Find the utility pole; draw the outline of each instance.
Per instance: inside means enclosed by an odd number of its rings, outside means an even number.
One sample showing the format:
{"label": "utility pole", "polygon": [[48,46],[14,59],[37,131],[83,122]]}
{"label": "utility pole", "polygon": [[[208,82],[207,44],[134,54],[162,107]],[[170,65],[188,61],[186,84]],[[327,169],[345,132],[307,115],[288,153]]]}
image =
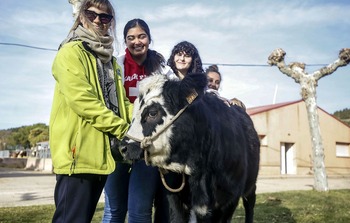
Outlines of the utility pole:
{"label": "utility pole", "polygon": [[297,62],[291,63],[286,66],[284,59],[286,52],[280,48],[274,50],[268,58],[268,64],[272,66],[276,65],[281,72],[294,79],[295,82],[301,84],[301,97],[305,102],[307,110],[312,144],[313,148],[313,161],[314,183],[314,189],[318,191],[329,191],[324,159],[324,150],[319,123],[319,116],[317,110],[316,95],[316,91],[318,80],[323,77],[331,74],[336,71],[338,67],[346,66],[350,61],[350,48],[345,48],[340,50],[338,58],[332,63],[311,74],[305,73],[305,64]]}

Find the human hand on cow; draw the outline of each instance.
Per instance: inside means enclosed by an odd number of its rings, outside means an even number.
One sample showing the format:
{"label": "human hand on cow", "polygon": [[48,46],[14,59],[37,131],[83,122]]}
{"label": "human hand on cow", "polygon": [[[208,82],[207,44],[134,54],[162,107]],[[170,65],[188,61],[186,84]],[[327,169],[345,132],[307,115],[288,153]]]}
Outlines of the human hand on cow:
{"label": "human hand on cow", "polygon": [[243,102],[236,98],[233,98],[229,101],[230,105],[234,106],[232,105],[236,105],[244,109],[245,111],[246,109],[246,107]]}

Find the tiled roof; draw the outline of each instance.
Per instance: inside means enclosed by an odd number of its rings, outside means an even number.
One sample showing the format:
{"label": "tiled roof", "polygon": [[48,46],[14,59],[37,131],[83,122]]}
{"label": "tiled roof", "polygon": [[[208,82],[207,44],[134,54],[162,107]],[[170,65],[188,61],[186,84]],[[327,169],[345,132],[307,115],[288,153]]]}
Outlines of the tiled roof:
{"label": "tiled roof", "polygon": [[248,107],[247,112],[249,115],[253,115],[264,112],[278,108],[293,104],[301,102],[303,100],[298,100],[296,101],[286,102],[275,104],[268,105],[255,107],[249,108]]}
{"label": "tiled roof", "polygon": [[[257,114],[269,111],[275,109],[293,104],[299,103],[303,101],[302,99],[294,101],[286,102],[275,104],[260,106],[249,108],[247,108],[246,112],[251,116]],[[321,110],[330,116],[348,127],[350,127],[350,125],[349,125],[328,112],[317,106],[317,108]]]}

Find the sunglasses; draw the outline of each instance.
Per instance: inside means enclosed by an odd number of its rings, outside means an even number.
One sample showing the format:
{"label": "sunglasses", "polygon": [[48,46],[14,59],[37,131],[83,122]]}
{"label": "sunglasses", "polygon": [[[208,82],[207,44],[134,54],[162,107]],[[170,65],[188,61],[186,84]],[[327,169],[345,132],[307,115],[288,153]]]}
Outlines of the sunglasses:
{"label": "sunglasses", "polygon": [[103,13],[99,14],[93,11],[87,10],[85,10],[85,14],[88,19],[92,22],[96,19],[97,15],[98,16],[100,21],[101,21],[102,24],[108,24],[113,18],[113,16],[108,14]]}

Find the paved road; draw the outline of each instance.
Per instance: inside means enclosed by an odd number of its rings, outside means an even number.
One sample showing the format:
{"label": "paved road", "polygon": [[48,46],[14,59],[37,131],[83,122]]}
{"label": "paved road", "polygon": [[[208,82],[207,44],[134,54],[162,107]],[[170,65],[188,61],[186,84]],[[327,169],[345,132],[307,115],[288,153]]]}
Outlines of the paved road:
{"label": "paved road", "polygon": [[[55,182],[55,175],[49,173],[45,173],[33,171],[25,171],[21,170],[0,168],[0,207],[26,206],[48,204],[54,204],[53,197]],[[305,177],[265,177],[259,177],[257,184],[257,193],[276,192],[294,190],[312,190],[313,178],[305,176]],[[350,189],[350,176],[345,177],[329,177],[328,182],[330,190],[341,189]],[[100,201],[101,202],[105,201],[102,194]]]}

